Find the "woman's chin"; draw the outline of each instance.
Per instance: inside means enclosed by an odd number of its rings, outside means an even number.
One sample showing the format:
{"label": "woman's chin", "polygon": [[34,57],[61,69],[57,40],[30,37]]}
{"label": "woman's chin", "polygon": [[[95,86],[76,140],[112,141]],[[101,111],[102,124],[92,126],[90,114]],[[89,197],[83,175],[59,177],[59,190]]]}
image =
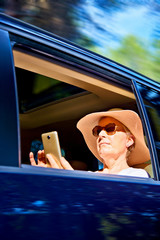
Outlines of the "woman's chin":
{"label": "woman's chin", "polygon": [[99,156],[103,159],[105,159],[114,155],[113,151],[109,150],[111,151],[107,150],[102,150],[99,152]]}

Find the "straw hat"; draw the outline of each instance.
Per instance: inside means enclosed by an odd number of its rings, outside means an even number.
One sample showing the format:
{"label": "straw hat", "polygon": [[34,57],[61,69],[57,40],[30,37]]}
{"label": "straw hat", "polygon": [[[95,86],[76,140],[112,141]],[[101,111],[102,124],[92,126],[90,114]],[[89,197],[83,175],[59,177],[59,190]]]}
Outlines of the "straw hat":
{"label": "straw hat", "polygon": [[103,162],[97,151],[96,141],[96,137],[92,135],[92,130],[97,124],[98,126],[99,120],[103,117],[112,117],[119,121],[128,128],[135,138],[135,147],[131,152],[129,156],[128,163],[131,166],[138,164],[143,163],[149,160],[150,156],[149,151],[145,143],[144,138],[142,124],[140,119],[137,113],[133,111],[129,110],[120,110],[114,109],[116,110],[111,110],[103,112],[97,112],[89,114],[84,117],[78,121],[77,126],[77,127],[81,132],[82,133],[86,143],[91,152],[95,155],[96,158]]}

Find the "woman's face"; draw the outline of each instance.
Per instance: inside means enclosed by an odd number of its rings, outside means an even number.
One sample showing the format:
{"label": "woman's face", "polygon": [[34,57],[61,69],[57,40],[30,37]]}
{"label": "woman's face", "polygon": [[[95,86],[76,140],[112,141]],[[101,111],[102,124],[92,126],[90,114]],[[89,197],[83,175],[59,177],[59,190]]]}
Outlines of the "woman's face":
{"label": "woman's face", "polygon": [[111,117],[105,117],[101,119],[100,120],[98,125],[102,127],[103,127],[111,123],[115,123],[118,128],[118,131],[114,131],[116,132],[112,135],[108,135],[104,128],[102,129],[97,137],[97,149],[99,154],[101,158],[105,160],[105,159],[112,158],[116,159],[123,154],[127,153],[127,148],[133,144],[134,142],[132,138],[128,136],[123,127],[123,124],[122,124],[117,120]]}

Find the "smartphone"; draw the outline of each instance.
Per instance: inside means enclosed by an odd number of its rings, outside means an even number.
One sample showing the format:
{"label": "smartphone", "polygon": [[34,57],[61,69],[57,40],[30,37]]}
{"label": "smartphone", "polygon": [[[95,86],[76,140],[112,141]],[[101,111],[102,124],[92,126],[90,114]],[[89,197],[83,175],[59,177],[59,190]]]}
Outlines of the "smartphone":
{"label": "smartphone", "polygon": [[60,168],[62,169],[62,167],[60,163],[61,151],[59,141],[58,135],[57,131],[52,131],[54,132],[43,133],[41,136],[43,144],[45,155],[50,154],[52,155],[59,167]]}

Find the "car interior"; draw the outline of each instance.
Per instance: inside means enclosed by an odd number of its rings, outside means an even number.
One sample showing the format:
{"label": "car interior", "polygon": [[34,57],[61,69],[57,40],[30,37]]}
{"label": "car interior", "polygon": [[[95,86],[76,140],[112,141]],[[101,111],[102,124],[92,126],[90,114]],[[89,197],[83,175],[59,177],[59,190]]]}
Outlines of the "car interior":
{"label": "car interior", "polygon": [[[29,53],[15,49],[13,51],[17,84],[19,103],[19,114],[21,134],[21,158],[22,164],[30,164],[29,159],[29,152],[33,151],[35,155],[39,149],[43,149],[41,134],[57,130],[59,138],[62,154],[70,163],[74,169],[79,170],[95,171],[101,167],[101,165],[88,149],[83,139],[82,135],[76,127],[76,124],[80,118],[91,112],[101,111],[105,111],[113,108],[128,109],[134,110],[138,113],[135,97],[132,91],[121,86],[116,85],[108,79],[108,81],[101,79],[96,76],[86,73],[75,68],[68,67],[46,58],[40,57],[39,55]],[[148,171],[151,176],[153,176],[151,164],[149,162],[140,166]]]}

